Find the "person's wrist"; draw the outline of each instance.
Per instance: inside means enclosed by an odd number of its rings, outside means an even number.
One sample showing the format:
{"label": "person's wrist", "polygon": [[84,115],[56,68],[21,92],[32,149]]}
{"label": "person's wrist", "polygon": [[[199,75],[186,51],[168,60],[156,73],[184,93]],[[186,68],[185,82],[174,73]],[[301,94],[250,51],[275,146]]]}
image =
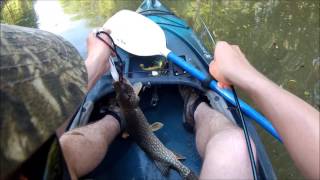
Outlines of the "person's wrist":
{"label": "person's wrist", "polygon": [[104,47],[102,48],[106,48],[102,50],[104,51],[100,51],[100,53],[94,52],[90,52],[87,57],[87,61],[88,60],[92,62],[107,63],[107,61],[109,58],[111,54],[112,53],[110,48],[108,47]]}
{"label": "person's wrist", "polygon": [[90,85],[94,83],[92,83],[94,75],[93,73],[94,73],[93,69],[95,68],[93,66],[92,68],[92,63],[90,63],[90,61],[87,57],[87,61],[86,59],[85,64],[87,72],[87,81],[88,87],[90,90]]}
{"label": "person's wrist", "polygon": [[112,48],[114,48],[113,45],[112,41],[109,36],[103,33],[102,33],[96,38],[101,38],[100,41],[101,44],[104,48],[105,46],[108,51],[109,52],[111,53],[112,52]]}
{"label": "person's wrist", "polygon": [[[112,42],[111,40],[106,34],[102,33],[98,35],[100,36],[98,37],[93,37],[90,42],[91,45],[89,46],[88,51],[87,60],[94,62],[96,61],[100,63],[107,63],[107,61],[112,53]],[[92,40],[92,39],[94,39],[96,40]]]}
{"label": "person's wrist", "polygon": [[[87,70],[88,80],[88,89],[92,89],[91,88],[100,77],[106,72],[110,69],[110,66],[108,61],[107,60],[102,62],[103,63],[97,62],[95,62],[95,60],[98,61],[97,59],[89,59],[89,56],[85,62],[85,65]],[[92,63],[93,62],[95,63]]]}
{"label": "person's wrist", "polygon": [[247,91],[254,86],[257,81],[263,77],[260,72],[258,72],[255,68],[251,67],[246,67],[248,68],[243,68],[243,70],[237,73],[239,74],[235,75],[234,75],[232,79],[229,80],[232,82],[233,86],[234,85],[245,91]]}

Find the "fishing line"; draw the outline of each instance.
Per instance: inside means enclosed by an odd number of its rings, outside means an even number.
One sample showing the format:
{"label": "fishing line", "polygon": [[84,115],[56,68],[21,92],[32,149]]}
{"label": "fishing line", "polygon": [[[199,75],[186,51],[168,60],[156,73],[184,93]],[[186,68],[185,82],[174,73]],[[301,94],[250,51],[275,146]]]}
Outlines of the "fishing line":
{"label": "fishing line", "polygon": [[[109,47],[115,54],[117,58],[119,61],[119,67],[116,67],[119,74],[119,81],[121,82],[123,79],[123,68],[124,64],[123,61],[117,51],[117,47],[115,43],[114,42],[113,38],[111,37],[109,33],[100,30],[96,33],[96,37]],[[100,36],[101,34],[105,34],[111,41],[112,46],[101,37]]]}
{"label": "fishing line", "polygon": [[232,91],[234,96],[235,102],[236,100],[236,105],[238,113],[240,116],[241,121],[244,133],[247,146],[248,151],[251,164],[252,171],[254,179],[255,180],[257,180],[258,179],[257,174],[256,166],[252,149],[249,136],[247,129],[247,126],[245,120],[244,120],[242,112],[240,108],[240,104],[239,103],[237,94],[235,90],[234,86],[231,86]]}
{"label": "fishing line", "polygon": [[[236,110],[237,110],[241,120],[241,125],[242,123],[243,130],[245,137],[247,147],[250,160],[251,167],[254,179],[255,180],[259,179],[258,178],[257,175],[256,164],[255,162],[253,153],[252,148],[250,141],[249,135],[247,130],[247,126],[245,121],[243,117],[242,111],[241,111],[239,102],[237,94],[235,89],[234,86],[231,86],[231,87],[234,97],[236,104]],[[217,44],[216,43],[211,33],[205,23],[201,17],[200,15],[199,17],[200,19],[202,24],[204,25],[205,29],[209,35],[211,41],[213,46]],[[213,55],[212,57],[214,57]]]}

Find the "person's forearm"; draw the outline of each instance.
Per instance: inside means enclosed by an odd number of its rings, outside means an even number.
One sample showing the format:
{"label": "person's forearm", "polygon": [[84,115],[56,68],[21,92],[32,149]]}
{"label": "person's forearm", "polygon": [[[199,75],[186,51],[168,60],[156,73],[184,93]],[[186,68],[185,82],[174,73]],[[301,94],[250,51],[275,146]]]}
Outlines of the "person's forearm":
{"label": "person's forearm", "polygon": [[[100,79],[101,76],[105,73],[106,73],[110,66],[108,60],[111,54],[112,54],[112,50],[104,43],[106,42],[111,45],[110,39],[106,35],[102,34],[98,40],[97,36],[95,33],[90,33],[87,40],[88,54],[85,63],[88,75],[88,90],[89,90],[95,85],[96,81]],[[103,38],[105,42],[104,42],[99,39]]]}
{"label": "person's forearm", "polygon": [[87,72],[88,76],[88,90],[90,90],[101,77],[104,74],[102,73],[108,71],[109,67],[109,64],[103,63],[91,63],[94,61],[99,61],[99,59],[90,57],[88,57],[85,63],[86,65]]}
{"label": "person's forearm", "polygon": [[311,106],[302,100],[285,90],[281,88],[258,72],[254,70],[251,76],[234,83],[247,93],[255,102],[266,117],[270,119],[282,138],[283,142],[296,164],[303,174],[310,178],[315,179],[319,179],[319,112]]}
{"label": "person's forearm", "polygon": [[[88,83],[87,87],[88,85],[87,89],[89,90],[94,86],[96,82],[100,77],[101,75],[97,73],[98,72],[93,70],[98,68],[100,67],[93,67],[97,64],[90,64],[86,63],[86,67],[88,76]],[[88,60],[85,61],[88,62]]]}

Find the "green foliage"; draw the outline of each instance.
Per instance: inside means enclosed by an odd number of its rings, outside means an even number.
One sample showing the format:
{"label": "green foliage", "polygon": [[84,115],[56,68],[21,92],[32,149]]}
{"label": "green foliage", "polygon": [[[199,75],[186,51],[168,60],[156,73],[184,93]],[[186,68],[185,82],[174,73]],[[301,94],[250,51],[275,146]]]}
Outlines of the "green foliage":
{"label": "green foliage", "polygon": [[0,18],[1,18],[1,23],[12,24],[23,26],[32,27],[36,28],[38,26],[37,23],[37,17],[33,4],[34,2],[31,0],[8,0],[3,2],[2,2]]}

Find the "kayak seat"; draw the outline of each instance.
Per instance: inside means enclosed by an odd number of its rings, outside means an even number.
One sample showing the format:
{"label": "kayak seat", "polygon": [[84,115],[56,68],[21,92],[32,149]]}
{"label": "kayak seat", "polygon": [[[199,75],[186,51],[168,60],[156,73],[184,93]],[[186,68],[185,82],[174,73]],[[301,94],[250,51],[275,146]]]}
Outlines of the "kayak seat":
{"label": "kayak seat", "polygon": [[[197,152],[195,142],[195,138],[194,134],[187,132],[182,125],[183,102],[177,89],[177,86],[167,86],[165,87],[156,87],[150,88],[140,93],[140,106],[151,125],[154,122],[160,122],[164,124],[162,128],[155,132],[156,136],[160,139],[165,146],[174,152],[184,156],[186,159],[182,161],[184,164],[198,174],[199,174],[202,162]],[[83,178],[104,179],[165,179],[153,162],[130,138],[126,139],[122,139],[119,135],[115,140],[110,147],[108,152],[104,159],[96,169]],[[168,179],[180,179],[180,175],[175,171],[171,169]],[[157,105],[150,101],[153,98],[158,98]]]}

